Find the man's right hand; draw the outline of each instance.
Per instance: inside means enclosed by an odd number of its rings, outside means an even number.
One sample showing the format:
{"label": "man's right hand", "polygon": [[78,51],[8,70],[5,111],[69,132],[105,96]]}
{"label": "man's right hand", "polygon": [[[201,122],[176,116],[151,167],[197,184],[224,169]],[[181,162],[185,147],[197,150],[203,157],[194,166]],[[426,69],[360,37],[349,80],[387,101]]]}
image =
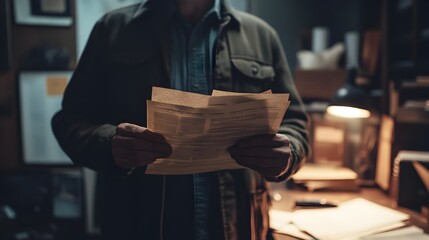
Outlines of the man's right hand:
{"label": "man's right hand", "polygon": [[116,133],[113,137],[111,143],[114,162],[120,167],[127,169],[130,169],[141,166],[145,166],[153,162],[159,158],[166,158],[170,156],[172,152],[172,147],[161,134],[153,132],[146,128],[137,125],[126,123],[122,123],[116,127]]}

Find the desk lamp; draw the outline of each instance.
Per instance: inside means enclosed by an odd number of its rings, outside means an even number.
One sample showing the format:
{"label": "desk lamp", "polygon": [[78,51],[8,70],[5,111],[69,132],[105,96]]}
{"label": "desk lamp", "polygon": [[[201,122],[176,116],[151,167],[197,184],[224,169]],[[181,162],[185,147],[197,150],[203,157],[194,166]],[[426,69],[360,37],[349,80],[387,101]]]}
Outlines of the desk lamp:
{"label": "desk lamp", "polygon": [[362,90],[357,87],[354,83],[356,76],[356,69],[349,69],[347,83],[337,91],[333,98],[332,98],[327,110],[328,113],[334,116],[345,118],[369,118],[371,114],[369,110],[370,108],[370,103],[367,94]]}

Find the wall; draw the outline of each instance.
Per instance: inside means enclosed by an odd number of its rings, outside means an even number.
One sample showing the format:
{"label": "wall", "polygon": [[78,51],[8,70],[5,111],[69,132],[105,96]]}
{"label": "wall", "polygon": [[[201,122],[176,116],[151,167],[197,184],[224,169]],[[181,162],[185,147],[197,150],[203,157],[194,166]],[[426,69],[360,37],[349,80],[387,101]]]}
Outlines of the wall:
{"label": "wall", "polygon": [[301,34],[306,30],[310,31],[313,27],[320,26],[325,26],[329,28],[331,34],[330,45],[343,40],[345,31],[361,30],[361,12],[362,0],[268,0],[251,0],[250,12],[260,17],[266,21],[276,29],[282,41],[291,68],[295,70],[296,64],[296,52],[301,49],[300,38]]}
{"label": "wall", "polygon": [[250,0],[229,0],[229,2],[235,9],[243,11],[248,11],[250,6],[249,7]]}
{"label": "wall", "polygon": [[101,1],[76,0],[76,27],[77,31],[76,35],[77,51],[78,56],[80,56],[85,46],[90,33],[95,23],[99,19],[107,12],[114,9],[127,6],[133,4],[142,2],[142,0],[108,0],[110,1],[103,0]]}
{"label": "wall", "polygon": [[[27,55],[32,48],[41,44],[45,44],[68,49],[71,55],[71,60],[69,65],[69,69],[75,68],[76,60],[76,32],[74,23],[69,27],[54,27],[40,26],[18,25],[13,21],[12,0],[4,0],[7,2],[10,21],[11,47],[12,65],[10,70],[0,72],[0,106],[6,107],[7,113],[0,114],[0,169],[13,169],[20,166],[22,162],[20,135],[18,99],[18,90],[17,77],[20,70],[24,70],[23,67]],[[72,0],[71,9],[73,19],[75,14],[74,4],[74,0]]]}

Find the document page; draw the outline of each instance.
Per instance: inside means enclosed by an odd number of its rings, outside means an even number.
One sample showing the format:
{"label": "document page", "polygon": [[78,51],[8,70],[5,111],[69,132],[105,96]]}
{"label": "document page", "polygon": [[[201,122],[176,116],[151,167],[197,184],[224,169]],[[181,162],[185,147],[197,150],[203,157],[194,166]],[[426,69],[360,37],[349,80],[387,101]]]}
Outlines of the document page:
{"label": "document page", "polygon": [[161,174],[168,175],[189,174],[241,168],[229,155],[227,148],[235,144],[237,140],[249,136],[277,132],[289,104],[289,94],[237,94],[226,92],[217,92],[218,96],[209,96],[155,87],[152,92],[152,100],[147,102],[148,119],[147,127],[152,131],[162,134],[173,149],[172,155],[168,158],[158,160],[148,166],[146,172],[148,174]]}
{"label": "document page", "polygon": [[343,203],[338,208],[307,210],[298,210],[294,212],[293,221],[300,229],[306,231],[319,239],[334,240],[347,239],[351,238],[356,239],[356,238],[370,235],[379,230],[401,223],[409,218],[409,215],[400,212],[377,204],[361,198],[356,198]]}
{"label": "document page", "polygon": [[415,226],[410,226],[403,228],[392,231],[380,233],[378,234],[363,238],[361,239],[368,240],[411,240],[409,239],[416,240],[429,240],[429,235],[424,233],[423,230]]}

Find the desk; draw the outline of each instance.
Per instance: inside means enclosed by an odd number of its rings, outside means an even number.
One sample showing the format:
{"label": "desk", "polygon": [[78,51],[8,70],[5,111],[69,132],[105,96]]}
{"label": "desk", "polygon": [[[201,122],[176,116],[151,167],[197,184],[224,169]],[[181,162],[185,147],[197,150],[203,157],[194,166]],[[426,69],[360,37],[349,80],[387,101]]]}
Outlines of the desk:
{"label": "desk", "polygon": [[[272,208],[287,211],[292,211],[294,207],[295,199],[311,198],[315,198],[317,199],[322,198],[339,202],[350,200],[354,198],[360,197],[384,206],[396,209],[410,215],[410,223],[415,225],[425,230],[426,233],[429,233],[429,224],[427,219],[425,220],[423,216],[413,211],[403,208],[397,207],[394,200],[378,188],[363,188],[358,192],[326,192],[328,191],[320,192],[310,192],[302,190],[292,190],[286,189],[284,183],[270,183],[270,193],[273,197],[274,194],[280,194],[281,198],[279,201],[272,200]],[[292,237],[280,234],[274,234],[276,240],[292,240],[297,239]]]}

